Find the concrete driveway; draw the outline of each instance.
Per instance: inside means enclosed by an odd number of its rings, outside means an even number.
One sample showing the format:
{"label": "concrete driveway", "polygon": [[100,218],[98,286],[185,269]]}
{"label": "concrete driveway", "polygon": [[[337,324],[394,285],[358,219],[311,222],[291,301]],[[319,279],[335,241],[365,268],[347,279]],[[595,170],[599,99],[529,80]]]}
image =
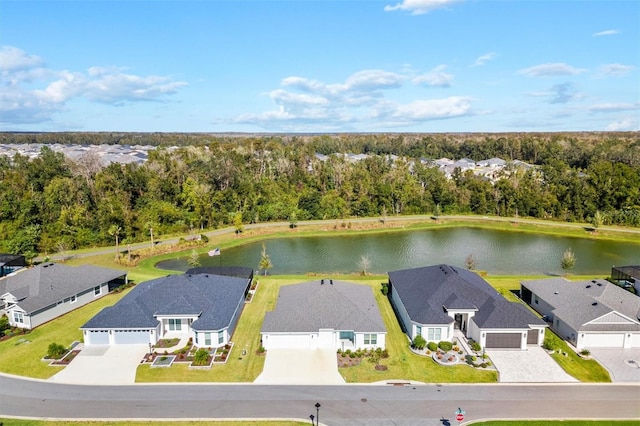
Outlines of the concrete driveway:
{"label": "concrete driveway", "polygon": [[326,385],[345,384],[344,378],[338,373],[337,358],[335,349],[272,349],[267,351],[265,363],[263,371],[253,383],[260,384],[314,385]]}
{"label": "concrete driveway", "polygon": [[148,345],[96,345],[94,346],[85,346],[69,365],[50,379],[55,382],[71,384],[102,385],[122,385],[135,383],[136,370],[145,353],[148,353]]}
{"label": "concrete driveway", "polygon": [[526,383],[576,382],[578,380],[567,374],[541,347],[533,346],[529,346],[526,351],[510,350],[490,350],[486,351],[499,373],[499,382]]}
{"label": "concrete driveway", "polygon": [[597,348],[590,349],[592,357],[596,359],[599,363],[609,371],[612,382],[640,382],[640,348],[632,348],[628,349],[616,348]]}

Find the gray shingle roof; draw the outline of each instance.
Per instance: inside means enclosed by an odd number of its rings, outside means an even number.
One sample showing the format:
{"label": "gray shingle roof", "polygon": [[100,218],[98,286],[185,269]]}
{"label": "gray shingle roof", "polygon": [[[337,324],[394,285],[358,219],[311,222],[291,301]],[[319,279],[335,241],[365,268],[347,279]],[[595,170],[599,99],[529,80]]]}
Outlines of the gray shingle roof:
{"label": "gray shingle roof", "polygon": [[469,309],[477,311],[473,320],[481,328],[529,328],[529,325],[544,325],[544,323],[520,304],[506,301],[495,289],[478,275],[470,271],[448,265],[435,265],[431,266],[389,272],[389,280],[392,285],[392,291],[397,292],[411,320],[421,324],[448,324],[454,321],[447,313],[445,309]]}
{"label": "gray shingle roof", "polygon": [[339,330],[359,332],[387,332],[371,287],[333,280],[331,284],[327,278],[322,285],[320,280],[295,285],[281,286],[275,310],[266,313],[261,332],[316,332],[324,328]]}
{"label": "gray shingle roof", "polygon": [[581,331],[588,331],[584,324],[609,313],[615,311],[635,321],[640,320],[640,297],[636,296],[616,285],[602,279],[574,282],[559,277],[547,279],[522,281],[521,284],[553,307],[553,314],[576,330]]}
{"label": "gray shingle roof", "polygon": [[157,326],[158,322],[154,315],[201,315],[192,324],[193,330],[219,330],[228,327],[239,304],[243,300],[250,281],[243,278],[205,274],[184,275],[172,275],[140,283],[114,306],[105,308],[80,328],[93,329],[116,328],[147,328]]}
{"label": "gray shingle roof", "polygon": [[11,293],[19,299],[17,305],[28,313],[33,312],[56,303],[77,294],[126,275],[125,271],[88,265],[74,267],[52,263],[45,263],[29,269],[21,270],[14,275],[0,279],[0,294]]}

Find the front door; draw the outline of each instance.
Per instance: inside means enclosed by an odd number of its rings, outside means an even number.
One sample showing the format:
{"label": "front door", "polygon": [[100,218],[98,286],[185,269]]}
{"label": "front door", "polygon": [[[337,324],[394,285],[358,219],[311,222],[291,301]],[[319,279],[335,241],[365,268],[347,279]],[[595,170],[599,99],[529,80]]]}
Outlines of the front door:
{"label": "front door", "polygon": [[455,329],[459,329],[463,330],[462,319],[462,314],[454,314],[454,316],[455,326],[454,324]]}

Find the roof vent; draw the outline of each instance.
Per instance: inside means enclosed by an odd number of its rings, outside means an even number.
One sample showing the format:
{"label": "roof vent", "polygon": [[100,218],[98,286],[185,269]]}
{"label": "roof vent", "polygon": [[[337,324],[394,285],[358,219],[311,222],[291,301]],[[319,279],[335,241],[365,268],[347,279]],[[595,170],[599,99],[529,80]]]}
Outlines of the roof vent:
{"label": "roof vent", "polygon": [[596,280],[593,280],[590,282],[595,283],[596,283]]}
{"label": "roof vent", "polygon": [[597,283],[597,286],[601,287],[602,285],[602,283]]}
{"label": "roof vent", "polygon": [[560,293],[557,291],[555,291],[554,294],[556,294],[556,295]]}
{"label": "roof vent", "polygon": [[331,279],[329,281],[331,286],[332,284],[333,286],[333,280]]}
{"label": "roof vent", "polygon": [[320,281],[320,285],[323,285],[324,283],[324,279],[321,279]]}
{"label": "roof vent", "polygon": [[591,288],[591,285],[586,285],[586,288]]}
{"label": "roof vent", "polygon": [[597,302],[593,302],[592,305],[592,306],[596,306],[599,304]]}

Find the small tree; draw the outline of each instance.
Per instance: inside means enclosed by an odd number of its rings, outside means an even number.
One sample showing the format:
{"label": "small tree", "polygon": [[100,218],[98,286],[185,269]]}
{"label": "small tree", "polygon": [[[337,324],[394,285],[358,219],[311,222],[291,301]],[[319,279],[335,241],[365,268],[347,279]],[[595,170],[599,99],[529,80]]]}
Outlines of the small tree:
{"label": "small tree", "polygon": [[188,265],[193,268],[194,267],[199,267],[201,264],[199,256],[195,249],[193,249],[187,261]]}
{"label": "small tree", "polygon": [[576,263],[576,259],[575,255],[571,249],[568,249],[564,251],[561,261],[561,267],[565,273],[565,275],[569,273],[568,272],[574,268]]}
{"label": "small tree", "polygon": [[242,233],[244,229],[243,227],[242,216],[242,212],[236,212],[233,218],[233,224],[235,229],[235,233],[238,234]]}
{"label": "small tree", "polygon": [[361,272],[362,275],[367,275],[367,272],[370,266],[370,260],[368,256],[364,254],[363,254],[360,259],[358,263],[358,267]]}
{"label": "small tree", "polygon": [[476,268],[476,260],[473,254],[471,254],[473,253],[469,254],[465,260],[465,263],[468,270],[475,270]]}
{"label": "small tree", "polygon": [[293,229],[297,227],[298,218],[297,220],[297,213],[294,211],[292,211],[289,217],[289,226],[292,230]]}
{"label": "small tree", "polygon": [[441,215],[441,208],[439,203],[435,205],[433,212],[433,217],[436,219],[434,220],[438,220],[440,215]]}
{"label": "small tree", "polygon": [[603,225],[604,218],[603,217],[602,213],[598,210],[597,210],[594,215],[592,219],[591,223],[594,229],[596,230]]}
{"label": "small tree", "polygon": [[386,222],[388,214],[386,206],[382,206],[381,213],[381,217],[380,221],[381,221],[383,225],[387,223]]}
{"label": "small tree", "polygon": [[266,246],[263,242],[262,247],[262,249],[261,256],[258,268],[264,271],[264,275],[266,276],[267,274],[267,270],[272,268],[273,266],[269,256],[266,251]]}
{"label": "small tree", "polygon": [[122,229],[119,225],[113,224],[115,225],[111,225],[108,231],[109,235],[114,236],[115,238],[115,249],[116,251],[115,258],[116,262],[119,258],[119,238],[121,231],[122,233]]}

